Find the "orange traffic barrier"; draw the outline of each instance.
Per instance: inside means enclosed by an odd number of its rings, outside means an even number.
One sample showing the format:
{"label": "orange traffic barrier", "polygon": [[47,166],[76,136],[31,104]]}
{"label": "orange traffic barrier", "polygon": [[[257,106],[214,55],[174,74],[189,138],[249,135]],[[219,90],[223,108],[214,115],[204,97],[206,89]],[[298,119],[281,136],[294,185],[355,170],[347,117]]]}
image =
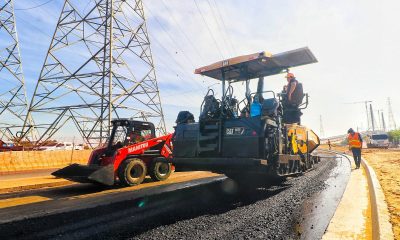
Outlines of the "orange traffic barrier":
{"label": "orange traffic barrier", "polygon": [[86,164],[92,150],[56,150],[54,151],[16,151],[0,152],[0,175],[13,173],[18,172],[28,171],[40,169],[46,169],[59,168],[64,167],[70,164],[75,163]]}

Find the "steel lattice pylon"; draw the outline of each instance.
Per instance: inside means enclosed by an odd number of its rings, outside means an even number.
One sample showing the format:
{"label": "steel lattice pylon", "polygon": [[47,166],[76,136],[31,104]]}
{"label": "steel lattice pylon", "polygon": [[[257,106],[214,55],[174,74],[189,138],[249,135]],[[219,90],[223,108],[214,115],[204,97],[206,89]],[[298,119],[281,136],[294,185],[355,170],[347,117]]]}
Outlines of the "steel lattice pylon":
{"label": "steel lattice pylon", "polygon": [[[12,0],[0,0],[0,140],[16,141],[16,133],[21,130],[27,115],[27,105],[24,80],[17,33],[16,28],[14,12],[14,5]],[[27,125],[32,123],[28,118]]]}
{"label": "steel lattice pylon", "polygon": [[109,133],[111,118],[127,118],[142,119],[153,122],[156,126],[159,134],[165,134],[165,125],[146,24],[142,2],[138,0],[102,0],[90,1],[66,0],[59,18],[29,109],[28,115],[34,119],[36,128],[38,132],[37,141],[42,142],[53,137],[58,133],[64,134],[71,131],[71,127],[75,126],[85,141],[93,147],[105,140]]}

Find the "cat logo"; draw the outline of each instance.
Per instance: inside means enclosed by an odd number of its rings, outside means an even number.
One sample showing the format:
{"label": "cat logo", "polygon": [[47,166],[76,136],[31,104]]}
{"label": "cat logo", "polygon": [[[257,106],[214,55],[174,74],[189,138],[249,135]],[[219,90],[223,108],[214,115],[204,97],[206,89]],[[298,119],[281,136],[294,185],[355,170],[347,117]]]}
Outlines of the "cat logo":
{"label": "cat logo", "polygon": [[231,128],[226,128],[226,135],[243,135],[245,131],[246,130],[242,127],[233,127]]}

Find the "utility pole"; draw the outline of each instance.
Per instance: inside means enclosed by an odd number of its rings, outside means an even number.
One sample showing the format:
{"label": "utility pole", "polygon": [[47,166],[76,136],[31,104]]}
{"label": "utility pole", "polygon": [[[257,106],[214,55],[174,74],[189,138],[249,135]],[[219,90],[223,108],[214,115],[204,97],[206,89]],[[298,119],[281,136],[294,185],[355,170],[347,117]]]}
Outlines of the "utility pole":
{"label": "utility pole", "polygon": [[[19,43],[14,12],[14,0],[5,0],[0,2],[0,140],[13,141],[13,142],[17,141],[17,134],[20,130],[25,120],[27,112],[27,104],[24,75],[23,75],[22,64],[19,47]],[[33,124],[32,123],[31,119],[28,118],[27,125]]]}
{"label": "utility pole", "polygon": [[65,0],[56,28],[29,107],[28,116],[32,116],[35,121],[35,126],[39,133],[37,141],[42,142],[61,134],[63,128],[71,134],[80,134],[85,143],[93,148],[105,142],[110,133],[112,119],[127,118],[154,122],[157,134],[165,134],[165,123],[151,49],[142,0],[105,0],[89,1]]}

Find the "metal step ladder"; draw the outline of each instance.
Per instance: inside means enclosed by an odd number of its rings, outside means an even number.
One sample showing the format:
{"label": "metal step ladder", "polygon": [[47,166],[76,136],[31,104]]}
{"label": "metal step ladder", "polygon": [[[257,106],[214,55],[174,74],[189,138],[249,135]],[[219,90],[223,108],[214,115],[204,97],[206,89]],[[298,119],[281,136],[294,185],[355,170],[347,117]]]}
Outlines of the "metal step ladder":
{"label": "metal step ladder", "polygon": [[220,137],[221,125],[221,121],[217,120],[209,120],[200,124],[199,138],[198,145],[198,155],[200,156],[215,155],[219,153],[220,151]]}

